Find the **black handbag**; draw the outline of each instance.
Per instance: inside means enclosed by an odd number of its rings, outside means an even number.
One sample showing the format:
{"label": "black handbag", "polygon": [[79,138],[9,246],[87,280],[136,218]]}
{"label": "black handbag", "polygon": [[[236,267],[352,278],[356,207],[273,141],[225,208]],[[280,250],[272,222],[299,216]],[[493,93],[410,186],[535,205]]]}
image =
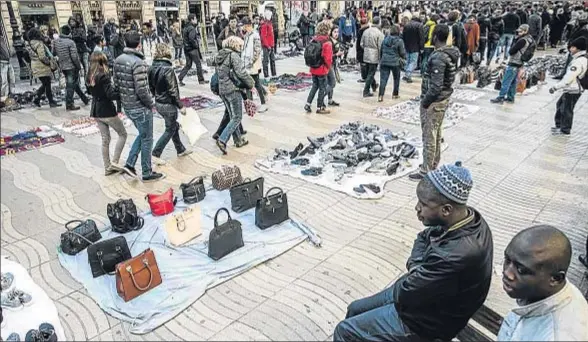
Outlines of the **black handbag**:
{"label": "black handbag", "polygon": [[[67,232],[62,233],[60,246],[63,253],[70,255],[76,255],[93,243],[101,239],[102,237],[94,221],[89,219],[85,221],[77,220],[68,221],[65,225]],[[78,223],[74,228],[70,227],[73,223]]]}
{"label": "black handbag", "polygon": [[230,190],[231,207],[234,212],[239,213],[255,207],[257,201],[263,197],[264,191],[264,178],[260,177],[252,181],[247,179],[244,180],[241,184],[231,187]]}
{"label": "black handbag", "polygon": [[183,183],[179,186],[182,192],[183,199],[185,203],[190,204],[196,203],[201,201],[206,197],[206,192],[202,177],[195,177],[188,183]]}
{"label": "black handbag", "polygon": [[[282,188],[274,187],[267,191],[266,196],[257,201],[255,213],[255,225],[262,230],[281,223],[289,219],[289,215],[287,195],[283,192]],[[279,192],[269,195],[273,190],[279,190]]]}
{"label": "black handbag", "polygon": [[132,199],[120,199],[113,203],[109,203],[107,206],[107,215],[110,221],[113,231],[122,234],[135,230],[142,229],[144,222],[143,218],[138,216],[137,209]]}
{"label": "black handbag", "polygon": [[[214,227],[211,231],[209,237],[209,243],[208,256],[212,259],[216,261],[236,250],[244,246],[241,224],[238,220],[233,220],[230,215],[229,211],[225,208],[221,208],[216,212],[214,219]],[[217,220],[220,212],[226,212],[228,219],[225,223],[219,226]]]}
{"label": "black handbag", "polygon": [[127,260],[131,258],[131,254],[126,240],[124,236],[120,236],[95,243],[88,247],[88,261],[94,278],[107,274],[113,275],[115,270],[115,266],[119,263]]}

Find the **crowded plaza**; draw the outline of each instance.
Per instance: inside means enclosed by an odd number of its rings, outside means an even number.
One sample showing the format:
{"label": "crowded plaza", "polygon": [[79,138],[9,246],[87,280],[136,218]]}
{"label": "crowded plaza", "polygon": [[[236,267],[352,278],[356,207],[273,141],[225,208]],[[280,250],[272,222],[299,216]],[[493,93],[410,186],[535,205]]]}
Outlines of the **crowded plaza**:
{"label": "crowded plaza", "polygon": [[187,1],[22,1],[0,1],[0,199],[1,341],[271,340],[289,341],[588,341],[588,94],[588,1]]}

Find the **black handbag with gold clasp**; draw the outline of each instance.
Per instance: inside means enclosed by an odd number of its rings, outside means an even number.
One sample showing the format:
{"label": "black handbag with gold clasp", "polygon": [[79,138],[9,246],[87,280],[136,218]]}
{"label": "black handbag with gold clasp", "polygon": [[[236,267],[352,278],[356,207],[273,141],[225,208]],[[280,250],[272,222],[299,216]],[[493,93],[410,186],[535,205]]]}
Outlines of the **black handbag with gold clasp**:
{"label": "black handbag with gold clasp", "polygon": [[195,177],[188,183],[183,183],[179,186],[182,191],[183,201],[187,204],[191,204],[199,202],[203,200],[206,196],[206,192],[202,177]]}
{"label": "black handbag with gold clasp", "polygon": [[234,212],[239,213],[255,207],[257,200],[262,199],[264,192],[264,178],[260,177],[252,181],[247,179],[245,179],[243,183],[234,186],[230,188],[231,207]]}
{"label": "black handbag with gold clasp", "polygon": [[[262,230],[281,223],[289,219],[289,213],[287,196],[286,195],[281,188],[275,187],[269,189],[264,197],[257,201],[255,213],[255,225]],[[274,190],[278,190],[279,192],[273,194],[269,194]]]}
{"label": "black handbag with gold clasp", "polygon": [[[216,212],[214,219],[214,227],[211,231],[209,237],[208,256],[214,260],[218,260],[236,250],[244,246],[241,223],[237,220],[233,220],[230,215],[228,210],[225,208],[221,208]],[[225,212],[228,218],[226,222],[220,225],[219,225],[217,220],[220,212]]]}

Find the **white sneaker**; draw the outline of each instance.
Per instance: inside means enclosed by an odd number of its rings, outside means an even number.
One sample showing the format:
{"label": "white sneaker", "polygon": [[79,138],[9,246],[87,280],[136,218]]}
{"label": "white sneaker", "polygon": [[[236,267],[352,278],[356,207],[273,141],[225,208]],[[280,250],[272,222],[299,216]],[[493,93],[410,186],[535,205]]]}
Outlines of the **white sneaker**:
{"label": "white sneaker", "polygon": [[162,166],[167,164],[168,163],[164,160],[160,158],[153,156],[152,157],[152,162],[157,166]]}
{"label": "white sneaker", "polygon": [[267,111],[268,109],[269,108],[265,105],[260,105],[257,110],[258,113],[263,113]]}

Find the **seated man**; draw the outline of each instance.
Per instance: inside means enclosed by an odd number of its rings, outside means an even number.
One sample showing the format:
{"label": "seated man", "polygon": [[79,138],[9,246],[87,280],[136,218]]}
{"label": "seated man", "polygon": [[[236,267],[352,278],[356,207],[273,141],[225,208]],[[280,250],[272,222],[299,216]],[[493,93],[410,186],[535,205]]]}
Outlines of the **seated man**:
{"label": "seated man", "polygon": [[419,219],[427,228],[418,234],[406,266],[408,272],[398,279],[393,286],[375,295],[352,302],[348,307],[346,319],[338,324],[334,333],[334,341],[355,341],[359,340],[382,341],[399,341],[452,340],[467,324],[469,319],[484,303],[489,290],[492,273],[493,244],[491,231],[480,213],[466,204],[472,185],[471,173],[457,162],[456,165],[445,165],[426,174],[417,187],[418,202],[415,208]]}
{"label": "seated man", "polygon": [[498,341],[588,341],[588,304],[577,287],[566,281],[566,274],[571,261],[572,249],[569,239],[559,230],[551,226],[543,225],[526,229],[518,233],[512,240],[507,247],[504,254],[503,275],[503,288],[509,296],[516,299],[519,306],[515,308],[505,317],[498,334]]}

